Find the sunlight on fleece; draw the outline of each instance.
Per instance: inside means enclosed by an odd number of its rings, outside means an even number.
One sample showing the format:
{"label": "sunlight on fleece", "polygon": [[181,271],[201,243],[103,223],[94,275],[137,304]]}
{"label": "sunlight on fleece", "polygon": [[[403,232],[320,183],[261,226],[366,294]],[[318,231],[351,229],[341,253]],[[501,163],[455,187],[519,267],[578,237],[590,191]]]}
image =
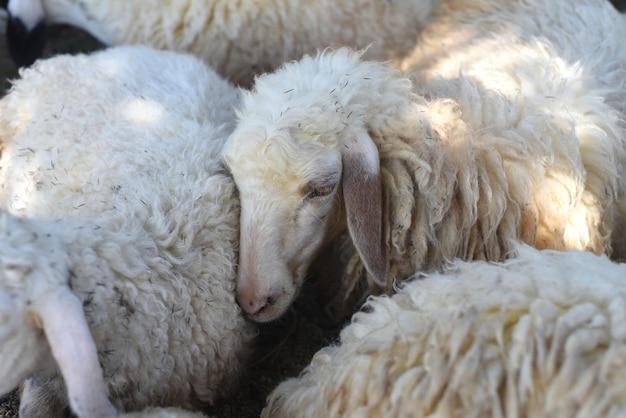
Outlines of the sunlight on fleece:
{"label": "sunlight on fleece", "polygon": [[133,122],[144,125],[151,125],[157,123],[166,117],[166,109],[160,103],[142,98],[134,98],[122,104],[121,114],[124,119]]}

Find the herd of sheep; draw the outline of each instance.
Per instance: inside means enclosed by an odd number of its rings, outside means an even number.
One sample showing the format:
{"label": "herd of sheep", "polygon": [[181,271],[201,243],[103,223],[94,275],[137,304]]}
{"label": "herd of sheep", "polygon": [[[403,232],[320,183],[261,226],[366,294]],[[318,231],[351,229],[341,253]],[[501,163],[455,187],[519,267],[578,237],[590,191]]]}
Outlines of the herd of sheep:
{"label": "herd of sheep", "polygon": [[[330,298],[324,308],[349,322],[333,344],[317,352],[300,375],[281,382],[268,397],[261,417],[626,417],[626,264],[626,193],[626,18],[608,0],[278,0],[274,1],[188,0],[9,0],[7,37],[13,60],[24,66],[0,104],[0,396],[20,387],[20,418],[61,418],[70,412],[79,418],[132,417],[191,418],[237,391],[258,337],[258,323],[275,321],[287,312],[314,271]],[[64,23],[80,27],[110,47],[98,52],[37,59],[45,42],[45,24]]]}

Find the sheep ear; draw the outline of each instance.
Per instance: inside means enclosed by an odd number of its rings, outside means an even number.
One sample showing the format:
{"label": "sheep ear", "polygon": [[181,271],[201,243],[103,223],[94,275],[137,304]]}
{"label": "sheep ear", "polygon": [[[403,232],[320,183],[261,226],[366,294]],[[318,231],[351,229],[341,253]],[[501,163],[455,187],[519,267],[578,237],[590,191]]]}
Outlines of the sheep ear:
{"label": "sheep ear", "polygon": [[387,268],[386,245],[383,237],[382,218],[383,200],[379,158],[378,150],[372,139],[364,129],[359,130],[355,129],[346,136],[343,151],[343,174],[342,185],[347,218],[348,228],[354,244],[366,268],[378,285],[385,286],[386,282]]}
{"label": "sheep ear", "polygon": [[84,315],[82,304],[78,298],[66,287],[61,287],[38,298],[34,307],[39,317],[53,355],[58,365],[66,384],[70,406],[75,414],[79,417],[110,417],[115,415],[116,411],[107,398],[107,392],[102,370],[97,355],[97,349]]}

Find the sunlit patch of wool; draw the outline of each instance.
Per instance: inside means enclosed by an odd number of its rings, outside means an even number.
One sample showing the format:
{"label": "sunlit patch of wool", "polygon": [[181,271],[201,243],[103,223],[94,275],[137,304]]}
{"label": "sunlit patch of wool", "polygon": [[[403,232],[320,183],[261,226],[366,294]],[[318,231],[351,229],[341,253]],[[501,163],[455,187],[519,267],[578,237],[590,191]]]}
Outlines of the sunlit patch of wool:
{"label": "sunlit patch of wool", "polygon": [[121,112],[124,119],[134,122],[146,125],[154,124],[165,117],[166,113],[165,109],[160,103],[142,98],[134,98],[124,104]]}

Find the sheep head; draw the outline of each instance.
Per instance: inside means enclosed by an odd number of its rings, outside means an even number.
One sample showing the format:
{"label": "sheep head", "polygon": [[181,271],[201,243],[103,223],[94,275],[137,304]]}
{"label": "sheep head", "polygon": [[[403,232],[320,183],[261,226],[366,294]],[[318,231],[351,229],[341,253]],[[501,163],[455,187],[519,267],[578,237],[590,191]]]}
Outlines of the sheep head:
{"label": "sheep head", "polygon": [[69,287],[69,257],[60,239],[49,228],[49,223],[33,219],[19,219],[5,212],[0,212],[0,394],[4,394],[17,386],[21,381],[37,371],[50,372],[56,369],[53,359],[64,378],[67,388],[70,406],[78,417],[109,417],[116,413],[106,396],[106,389],[95,346],[84,315],[81,302]]}
{"label": "sheep head", "polygon": [[[258,78],[255,90],[245,96],[237,127],[225,145],[224,158],[232,173],[240,194],[241,204],[241,234],[239,267],[237,283],[237,299],[243,310],[253,319],[261,322],[271,320],[283,314],[298,294],[311,263],[322,247],[347,226],[355,246],[371,276],[381,282],[385,281],[387,263],[382,231],[382,190],[378,151],[365,126],[363,119],[364,110],[360,104],[348,102],[351,96],[342,91],[349,83],[344,80],[359,63],[359,54],[341,51],[331,54],[325,54],[288,65],[276,73]],[[284,89],[287,81],[293,81],[292,89]]]}

